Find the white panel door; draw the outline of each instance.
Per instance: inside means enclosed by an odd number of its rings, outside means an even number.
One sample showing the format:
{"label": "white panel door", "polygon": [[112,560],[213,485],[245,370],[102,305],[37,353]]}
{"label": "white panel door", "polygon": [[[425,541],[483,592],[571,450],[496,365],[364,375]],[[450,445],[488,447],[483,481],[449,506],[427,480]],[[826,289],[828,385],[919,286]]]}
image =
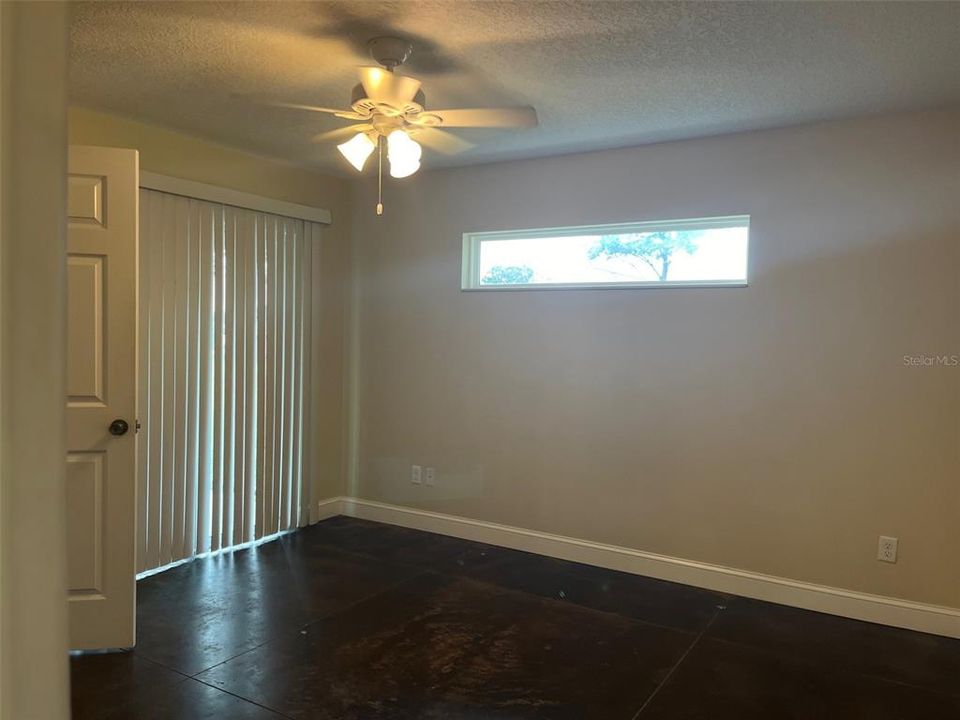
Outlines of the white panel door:
{"label": "white panel door", "polygon": [[138,211],[138,154],[135,150],[89,147],[69,148],[67,270],[68,299],[67,358],[67,516],[70,647],[75,649],[132,648],[135,642],[136,394],[136,300]]}

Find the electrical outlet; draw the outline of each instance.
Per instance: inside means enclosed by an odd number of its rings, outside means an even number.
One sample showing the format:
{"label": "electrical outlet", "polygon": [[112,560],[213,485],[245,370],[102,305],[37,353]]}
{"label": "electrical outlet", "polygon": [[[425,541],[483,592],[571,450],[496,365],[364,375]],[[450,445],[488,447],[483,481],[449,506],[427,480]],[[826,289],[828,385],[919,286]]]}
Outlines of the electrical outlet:
{"label": "electrical outlet", "polygon": [[894,537],[879,536],[877,559],[884,562],[893,563],[897,562],[898,543],[898,539]]}
{"label": "electrical outlet", "polygon": [[419,485],[422,481],[422,470],[421,466],[417,465],[412,465],[411,472],[411,483]]}
{"label": "electrical outlet", "polygon": [[431,487],[435,486],[435,469],[432,467],[427,467],[425,470],[424,482],[427,486]]}

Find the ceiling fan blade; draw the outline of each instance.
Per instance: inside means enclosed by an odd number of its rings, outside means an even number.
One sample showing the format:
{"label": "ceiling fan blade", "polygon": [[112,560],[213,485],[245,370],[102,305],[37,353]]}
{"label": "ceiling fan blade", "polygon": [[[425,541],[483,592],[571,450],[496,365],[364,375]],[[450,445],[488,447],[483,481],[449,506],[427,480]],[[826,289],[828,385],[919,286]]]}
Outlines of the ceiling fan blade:
{"label": "ceiling fan blade", "polygon": [[504,108],[427,110],[428,114],[439,116],[442,120],[442,126],[447,127],[534,127],[538,125],[538,120],[536,112],[532,106]]}
{"label": "ceiling fan blade", "polygon": [[422,127],[410,132],[410,136],[416,141],[429,148],[445,154],[457,154],[473,148],[474,144],[460,138],[453,134],[435,127]]}
{"label": "ceiling fan blade", "polygon": [[309,105],[268,100],[257,100],[256,102],[259,104],[275,107],[304,110],[308,111],[338,115],[352,114],[348,110],[329,108]]}
{"label": "ceiling fan blade", "polygon": [[414,78],[395,74],[379,67],[361,67],[359,69],[362,84],[367,97],[375,102],[383,102],[397,107],[413,100],[420,88],[421,82]]}
{"label": "ceiling fan blade", "polygon": [[371,116],[363,114],[354,112],[345,111],[334,113],[335,117],[343,119],[354,120],[369,120]]}
{"label": "ceiling fan blade", "polygon": [[311,138],[311,142],[318,143],[343,139],[346,139],[355,134],[371,130],[371,126],[365,122],[357,124],[346,126],[322,133],[318,134]]}

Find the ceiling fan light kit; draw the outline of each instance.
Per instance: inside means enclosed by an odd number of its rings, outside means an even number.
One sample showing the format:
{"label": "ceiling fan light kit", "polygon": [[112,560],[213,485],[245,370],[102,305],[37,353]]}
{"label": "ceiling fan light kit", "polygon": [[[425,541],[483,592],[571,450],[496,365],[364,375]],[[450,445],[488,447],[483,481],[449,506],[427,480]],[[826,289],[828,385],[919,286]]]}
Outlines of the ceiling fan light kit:
{"label": "ceiling fan light kit", "polygon": [[419,169],[422,150],[421,146],[415,141],[411,139],[409,135],[401,129],[396,129],[387,137],[388,159],[390,163],[390,175],[395,178],[402,178],[413,174]]}
{"label": "ceiling fan light kit", "polygon": [[339,151],[356,170],[362,171],[367,159],[376,148],[376,143],[372,141],[367,134],[362,132],[356,134],[352,139],[337,146]]}
{"label": "ceiling fan light kit", "polygon": [[419,169],[423,145],[442,153],[453,154],[470,149],[473,145],[446,131],[441,127],[534,128],[538,123],[535,109],[530,107],[436,110],[426,111],[426,99],[419,80],[394,73],[395,69],[404,63],[413,51],[413,45],[405,39],[394,37],[376,37],[367,42],[370,53],[380,67],[360,67],[360,83],[353,88],[350,111],[280,102],[273,105],[330,114],[359,124],[319,135],[317,141],[352,135],[349,140],[337,145],[337,149],[357,171],[362,171],[373,150],[378,150],[378,195],[377,214],[382,214],[382,145],[386,144],[390,175],[395,178],[409,177]]}

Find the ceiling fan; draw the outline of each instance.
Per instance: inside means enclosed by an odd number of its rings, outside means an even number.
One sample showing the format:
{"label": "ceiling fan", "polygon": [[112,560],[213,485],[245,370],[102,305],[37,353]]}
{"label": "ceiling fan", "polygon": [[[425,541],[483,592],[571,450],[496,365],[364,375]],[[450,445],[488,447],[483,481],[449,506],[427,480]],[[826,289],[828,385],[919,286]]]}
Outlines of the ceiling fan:
{"label": "ceiling fan", "polygon": [[[500,128],[533,128],[539,123],[534,107],[428,110],[420,80],[395,73],[395,69],[406,61],[413,49],[412,43],[399,37],[384,36],[371,39],[368,43],[370,54],[380,67],[359,67],[360,81],[353,89],[351,107],[347,110],[281,102],[267,103],[276,106],[330,114],[357,123],[315,136],[314,141],[334,140],[352,135],[351,139],[336,146],[341,154],[360,172],[375,149],[379,154],[379,175],[382,186],[383,149],[386,144],[390,175],[395,178],[407,177],[419,170],[422,151],[421,144],[447,154],[458,153],[470,148],[472,144],[443,129],[447,127]],[[377,214],[383,214],[382,198],[378,197]]]}

